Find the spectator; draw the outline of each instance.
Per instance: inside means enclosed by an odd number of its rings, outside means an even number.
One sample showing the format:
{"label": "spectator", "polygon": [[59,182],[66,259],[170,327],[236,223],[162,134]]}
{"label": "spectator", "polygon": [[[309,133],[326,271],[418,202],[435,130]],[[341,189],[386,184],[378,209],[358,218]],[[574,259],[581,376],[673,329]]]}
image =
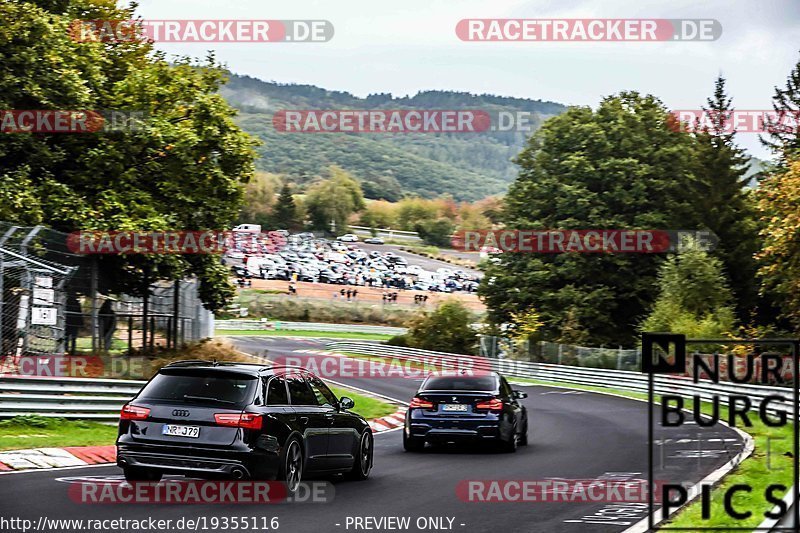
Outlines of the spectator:
{"label": "spectator", "polygon": [[113,338],[113,336],[117,326],[117,318],[113,309],[113,305],[111,299],[106,299],[98,312],[100,331],[102,338],[102,349],[107,352],[111,349]]}
{"label": "spectator", "polygon": [[352,297],[354,301],[355,300],[357,296],[358,292],[357,289],[353,289],[352,293]]}
{"label": "spectator", "polygon": [[74,293],[70,293],[67,297],[66,304],[65,335],[65,350],[69,353],[74,354],[76,350],[76,342],[80,329],[84,326],[84,321],[81,307],[79,301]]}
{"label": "spectator", "polygon": [[346,294],[347,300],[350,301],[352,292],[350,289],[347,289]]}

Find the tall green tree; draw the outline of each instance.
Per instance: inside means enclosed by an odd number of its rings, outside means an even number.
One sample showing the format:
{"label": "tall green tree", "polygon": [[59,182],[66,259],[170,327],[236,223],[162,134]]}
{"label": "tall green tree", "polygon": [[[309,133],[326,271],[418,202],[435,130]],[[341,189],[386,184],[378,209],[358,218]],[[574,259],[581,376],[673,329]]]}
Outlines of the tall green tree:
{"label": "tall green tree", "polygon": [[414,229],[425,243],[433,246],[448,247],[451,245],[451,236],[455,228],[454,224],[449,220],[445,218],[440,218],[435,220],[422,220],[415,225]]}
{"label": "tall green tree", "polygon": [[288,183],[284,183],[282,187],[274,208],[273,215],[273,219],[276,226],[287,229],[293,230],[297,229],[301,226],[302,222],[299,218],[299,214],[297,206],[295,203],[291,188]]}
{"label": "tall green tree", "polygon": [[459,300],[449,299],[442,303],[432,312],[421,312],[408,323],[408,331],[405,336],[409,346],[423,349],[453,353],[470,354],[475,352],[477,337],[476,331],[470,325],[476,320],[473,315]]}
{"label": "tall green tree", "polygon": [[[254,141],[233,122],[234,112],[217,92],[226,79],[212,57],[200,63],[184,58],[167,59],[147,42],[83,42],[72,38],[69,31],[74,20],[129,20],[135,18],[134,7],[118,8],[112,0],[13,0],[0,3],[0,62],[4,67],[0,82],[0,109],[71,110],[108,110],[136,112],[140,118],[123,130],[78,134],[3,134],[0,140],[0,213],[18,223],[42,222],[59,230],[150,230],[217,229],[228,227],[236,217],[242,200],[242,186],[253,173]],[[141,294],[152,281],[195,275],[201,281],[200,294],[210,308],[220,307],[232,293],[226,270],[215,256],[100,256],[101,291]],[[24,209],[14,209],[22,201]]]}
{"label": "tall green tree", "polygon": [[365,208],[364,198],[359,184],[350,174],[338,167],[334,166],[330,168],[330,177],[309,187],[305,198],[304,205],[313,227],[320,230],[329,230],[333,221],[337,234],[346,231],[348,220],[352,214],[359,212]]}
{"label": "tall green tree", "polygon": [[[695,228],[698,223],[689,202],[689,186],[692,176],[692,138],[669,127],[668,111],[657,98],[631,91],[603,99],[596,111],[586,107],[573,107],[562,115],[552,118],[530,139],[526,148],[517,158],[521,171],[505,199],[505,224],[508,229],[644,229]],[[489,318],[496,323],[510,322],[512,314],[535,308],[541,315],[543,337],[552,339],[580,338],[596,344],[633,345],[636,341],[637,327],[657,295],[657,271],[664,258],[651,254],[555,254],[503,253],[498,263],[490,266],[479,290],[489,307]]]}
{"label": "tall green tree", "polygon": [[773,124],[767,136],[761,138],[762,143],[779,156],[779,162],[781,170],[786,170],[791,160],[796,159],[800,156],[800,127],[792,127],[792,124],[797,124],[797,118],[800,114],[800,60],[790,72],[785,88],[775,87],[773,99],[773,110],[780,116],[785,116],[790,119],[784,123]]}
{"label": "tall green tree", "polygon": [[691,337],[708,338],[720,337],[733,332],[735,324],[735,315],[732,307],[733,297],[721,261],[702,250],[689,249],[681,253],[673,255],[662,265],[659,274],[659,294],[651,312],[642,325],[642,331],[657,331],[681,333]]}
{"label": "tall green tree", "polygon": [[721,259],[736,299],[736,307],[738,318],[744,322],[754,319],[758,302],[757,264],[754,257],[760,248],[754,201],[750,189],[746,187],[748,180],[745,176],[748,168],[749,159],[744,150],[737,146],[734,131],[728,132],[733,110],[732,101],[725,91],[725,79],[721,76],[716,80],[713,96],[707,100],[707,107],[703,109],[711,118],[711,126],[695,133],[695,151],[693,161],[692,204],[701,224],[714,232],[719,239],[718,247],[713,254]]}

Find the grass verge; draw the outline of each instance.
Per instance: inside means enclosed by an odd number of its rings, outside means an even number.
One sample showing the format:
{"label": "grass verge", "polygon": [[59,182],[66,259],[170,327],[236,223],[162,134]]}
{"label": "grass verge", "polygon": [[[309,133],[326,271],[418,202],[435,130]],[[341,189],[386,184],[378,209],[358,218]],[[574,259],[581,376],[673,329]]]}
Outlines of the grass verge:
{"label": "grass verge", "polygon": [[52,418],[28,415],[15,417],[7,420],[0,421],[0,450],[6,450],[47,447],[85,446],[114,444],[117,433],[117,427],[90,421],[75,421],[58,418]]}
{"label": "grass verge", "polygon": [[336,338],[362,340],[375,340],[382,341],[390,339],[392,335],[373,333],[329,331],[291,330],[215,330],[215,336],[219,337],[232,336],[250,336],[254,335],[265,336],[295,336],[315,338]]}
{"label": "grass verge", "polygon": [[[90,421],[68,420],[61,418],[52,418],[33,415],[24,415],[0,421],[0,451],[48,447],[113,445],[117,435],[117,426]],[[360,415],[369,420],[382,417],[395,412],[397,406],[381,399],[367,396],[343,387],[331,387],[337,397],[347,396],[354,400],[355,406],[351,411]]]}
{"label": "grass verge", "polygon": [[338,398],[346,396],[354,400],[355,406],[351,411],[362,416],[368,420],[382,417],[393,413],[397,410],[397,406],[381,399],[367,396],[358,393],[348,388],[332,386],[331,389]]}

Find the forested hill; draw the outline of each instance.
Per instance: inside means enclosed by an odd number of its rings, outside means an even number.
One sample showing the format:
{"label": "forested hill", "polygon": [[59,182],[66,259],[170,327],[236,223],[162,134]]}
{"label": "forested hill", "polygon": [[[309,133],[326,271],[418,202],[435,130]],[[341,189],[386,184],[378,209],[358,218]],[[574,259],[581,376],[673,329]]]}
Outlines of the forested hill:
{"label": "forested hill", "polygon": [[241,111],[238,121],[245,130],[263,140],[257,165],[260,170],[287,175],[295,183],[303,185],[324,174],[331,165],[338,165],[359,179],[367,197],[396,200],[406,194],[417,194],[427,198],[450,193],[456,200],[475,200],[489,195],[503,192],[516,175],[516,167],[510,160],[518,154],[529,133],[512,131],[488,131],[481,133],[355,134],[333,133],[318,134],[277,132],[272,123],[273,114],[279,110],[342,109],[481,109],[494,116],[501,111],[516,114],[520,112],[529,113],[534,130],[544,120],[565,110],[565,106],[554,102],[446,91],[423,91],[411,97],[395,97],[390,94],[374,94],[362,99],[346,92],[332,91],[309,85],[280,84],[231,74],[229,83],[221,89],[222,96]]}

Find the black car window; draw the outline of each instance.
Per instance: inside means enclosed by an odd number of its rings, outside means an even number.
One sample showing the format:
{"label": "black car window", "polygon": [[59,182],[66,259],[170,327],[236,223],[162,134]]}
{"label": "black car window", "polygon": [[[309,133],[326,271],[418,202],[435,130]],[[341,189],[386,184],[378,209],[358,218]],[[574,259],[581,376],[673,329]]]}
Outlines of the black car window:
{"label": "black car window", "polygon": [[497,387],[497,382],[495,376],[491,375],[486,375],[482,376],[439,376],[429,378],[424,384],[422,390],[460,390],[483,391],[494,391]]}
{"label": "black car window", "polygon": [[315,395],[310,386],[300,374],[286,374],[286,380],[292,405],[309,405],[313,406],[318,405]]}
{"label": "black car window", "polygon": [[232,373],[216,372],[165,371],[156,375],[144,388],[137,397],[141,399],[188,403],[196,403],[214,405],[227,405],[241,406],[251,401],[257,381],[255,377]]}
{"label": "black car window", "polygon": [[279,376],[271,378],[268,384],[267,391],[266,405],[276,406],[281,405],[288,405],[289,403],[285,380]]}
{"label": "black car window", "polygon": [[311,375],[307,375],[307,377],[316,397],[317,401],[320,405],[334,407],[338,402],[338,400],[333,392],[318,377]]}

